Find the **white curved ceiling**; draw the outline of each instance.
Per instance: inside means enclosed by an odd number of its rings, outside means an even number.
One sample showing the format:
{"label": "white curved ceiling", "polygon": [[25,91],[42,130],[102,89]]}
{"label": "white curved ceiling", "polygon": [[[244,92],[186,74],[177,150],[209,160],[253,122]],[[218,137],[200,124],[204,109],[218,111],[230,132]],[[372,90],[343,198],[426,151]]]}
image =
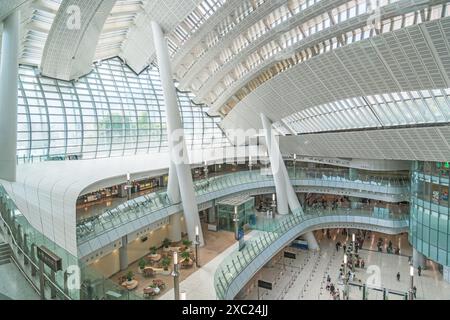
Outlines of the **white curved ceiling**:
{"label": "white curved ceiling", "polygon": [[[265,112],[274,122],[280,132],[298,134],[298,122],[308,115],[298,115],[302,111],[347,99],[363,99],[370,95],[428,89],[450,89],[450,55],[448,18],[443,18],[450,14],[449,0],[379,0],[379,11],[374,11],[369,0],[86,0],[3,0],[0,6],[0,18],[20,7],[22,14],[22,37],[20,63],[40,66],[43,75],[66,80],[75,79],[89,72],[94,61],[120,56],[137,74],[155,61],[149,21],[156,20],[161,24],[166,34],[175,71],[174,77],[179,83],[179,88],[193,91],[198,102],[208,103],[211,107],[210,114],[223,116],[222,128],[260,128],[255,113]],[[67,10],[70,5],[78,5],[81,11],[81,28],[77,30],[66,30]],[[370,29],[369,23],[376,12],[382,21],[381,31]]]}
{"label": "white curved ceiling", "polygon": [[95,50],[102,28],[116,1],[117,0],[65,0],[62,3],[54,20],[42,55],[41,68],[42,74],[49,77],[69,81],[85,75],[92,70],[92,64],[95,54]]}
{"label": "white curved ceiling", "polygon": [[415,25],[351,44],[320,55],[314,58],[298,64],[283,72],[263,84],[250,93],[232,109],[222,122],[223,129],[240,128],[261,128],[260,121],[253,114],[264,113],[274,122],[279,121],[299,111],[342,99],[378,94],[450,87],[450,38],[450,17],[418,25]]}

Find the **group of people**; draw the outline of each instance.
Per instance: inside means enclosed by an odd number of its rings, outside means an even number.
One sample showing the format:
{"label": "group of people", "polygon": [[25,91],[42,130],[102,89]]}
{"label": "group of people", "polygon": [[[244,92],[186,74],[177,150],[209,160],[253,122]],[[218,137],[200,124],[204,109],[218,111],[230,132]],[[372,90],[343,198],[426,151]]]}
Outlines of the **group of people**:
{"label": "group of people", "polygon": [[305,202],[306,202],[307,207],[309,207],[313,209],[326,209],[331,208],[331,210],[334,210],[340,207],[346,206],[344,205],[351,202],[350,201],[347,196],[336,196],[331,199],[330,200],[330,196],[326,197],[323,195],[320,197],[315,197],[311,196],[307,198]]}
{"label": "group of people", "polygon": [[329,291],[331,296],[332,296],[333,300],[340,300],[340,293],[339,289],[335,287],[335,285],[331,282],[331,278],[328,274],[327,279],[327,281],[326,290]]}
{"label": "group of people", "polygon": [[[390,239],[387,247],[385,252],[398,255],[400,255],[400,248],[396,247],[393,247],[393,244],[391,240]],[[379,238],[377,242],[377,248],[379,252],[382,252],[383,250],[383,244],[384,240],[381,238]]]}

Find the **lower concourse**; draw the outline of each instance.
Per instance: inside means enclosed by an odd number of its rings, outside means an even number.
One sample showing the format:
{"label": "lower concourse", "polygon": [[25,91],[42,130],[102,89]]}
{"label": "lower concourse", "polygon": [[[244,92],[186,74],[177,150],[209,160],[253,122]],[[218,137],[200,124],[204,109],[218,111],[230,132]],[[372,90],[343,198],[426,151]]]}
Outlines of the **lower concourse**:
{"label": "lower concourse", "polygon": [[440,0],[175,0],[1,0],[0,11],[0,299],[35,300],[161,300],[241,300],[450,300],[450,1]]}

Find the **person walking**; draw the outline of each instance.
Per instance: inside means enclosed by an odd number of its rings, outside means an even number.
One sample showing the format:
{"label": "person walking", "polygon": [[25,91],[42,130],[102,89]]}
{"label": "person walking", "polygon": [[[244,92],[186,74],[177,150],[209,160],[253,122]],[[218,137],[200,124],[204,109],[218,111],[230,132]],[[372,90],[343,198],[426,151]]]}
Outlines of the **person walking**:
{"label": "person walking", "polygon": [[400,272],[398,272],[396,276],[397,277],[397,281],[400,281]]}
{"label": "person walking", "polygon": [[413,286],[413,290],[412,288],[413,292],[413,296],[415,300],[416,298],[416,294],[417,290],[416,286]]}
{"label": "person walking", "polygon": [[421,276],[422,269],[420,265],[418,267],[418,276]]}

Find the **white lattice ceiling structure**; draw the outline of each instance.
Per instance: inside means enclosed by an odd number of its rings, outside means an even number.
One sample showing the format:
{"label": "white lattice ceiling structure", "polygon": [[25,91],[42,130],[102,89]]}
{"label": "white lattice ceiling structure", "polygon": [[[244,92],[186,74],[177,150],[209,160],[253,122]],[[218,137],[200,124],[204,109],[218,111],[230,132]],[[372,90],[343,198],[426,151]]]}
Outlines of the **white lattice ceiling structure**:
{"label": "white lattice ceiling structure", "polygon": [[[77,79],[90,72],[94,62],[118,56],[138,74],[155,61],[150,21],[155,20],[161,24],[168,40],[174,73],[179,89],[192,91],[196,97],[194,101],[210,105],[209,115],[221,115],[223,129],[261,128],[258,113],[265,113],[274,123],[275,127],[280,134],[344,135],[343,131],[369,129],[384,129],[409,126],[450,125],[450,1],[438,0],[151,0],[43,0],[16,1],[2,0],[0,4],[0,20],[16,9],[21,10],[22,34],[20,63],[39,66],[43,75],[65,80]],[[73,4],[80,8],[80,27],[76,30],[66,27]],[[322,150],[310,149],[308,155]],[[412,152],[403,154],[420,158]],[[388,157],[397,158],[398,154]]]}

